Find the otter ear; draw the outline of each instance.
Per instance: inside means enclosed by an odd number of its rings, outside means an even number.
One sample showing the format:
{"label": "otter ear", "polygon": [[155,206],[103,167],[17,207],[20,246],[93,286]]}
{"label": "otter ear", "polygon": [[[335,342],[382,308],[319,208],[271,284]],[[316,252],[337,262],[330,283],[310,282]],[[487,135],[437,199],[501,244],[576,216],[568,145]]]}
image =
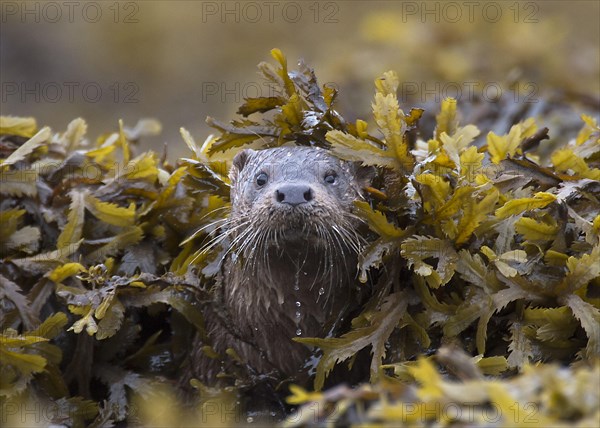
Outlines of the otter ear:
{"label": "otter ear", "polygon": [[354,166],[356,181],[361,189],[370,186],[372,181],[374,180],[377,174],[376,168],[372,166],[365,166],[360,162],[354,162]]}
{"label": "otter ear", "polygon": [[236,154],[233,159],[232,167],[231,167],[229,175],[231,182],[236,181],[237,178],[240,171],[242,171],[245,166],[248,162],[250,158],[255,151],[251,149],[244,149]]}

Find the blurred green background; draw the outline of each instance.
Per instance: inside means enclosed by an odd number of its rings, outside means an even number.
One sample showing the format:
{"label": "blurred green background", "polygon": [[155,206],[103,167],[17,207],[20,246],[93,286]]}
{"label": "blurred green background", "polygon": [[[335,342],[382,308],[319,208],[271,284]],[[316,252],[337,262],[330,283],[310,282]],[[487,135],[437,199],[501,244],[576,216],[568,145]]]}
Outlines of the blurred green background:
{"label": "blurred green background", "polygon": [[600,87],[600,1],[483,2],[397,1],[122,1],[75,2],[1,1],[0,56],[2,114],[33,116],[57,130],[63,130],[71,119],[81,115],[90,125],[89,136],[116,129],[118,118],[133,126],[142,116],[160,119],[164,132],[147,143],[158,150],[166,141],[170,160],[187,153],[178,128],[185,127],[201,142],[211,131],[204,119],[209,115],[228,122],[245,96],[270,96],[270,89],[259,77],[255,66],[261,61],[270,61],[269,50],[278,46],[287,56],[292,69],[300,57],[314,68],[321,83],[333,82],[340,90],[338,109],[349,119],[368,116],[373,90],[373,80],[389,69],[397,71],[402,83],[399,96],[403,108],[423,106],[431,110],[446,96],[456,96],[462,105],[476,98],[491,101],[510,96],[510,102],[536,102],[550,93],[575,101],[575,108],[598,110]]}

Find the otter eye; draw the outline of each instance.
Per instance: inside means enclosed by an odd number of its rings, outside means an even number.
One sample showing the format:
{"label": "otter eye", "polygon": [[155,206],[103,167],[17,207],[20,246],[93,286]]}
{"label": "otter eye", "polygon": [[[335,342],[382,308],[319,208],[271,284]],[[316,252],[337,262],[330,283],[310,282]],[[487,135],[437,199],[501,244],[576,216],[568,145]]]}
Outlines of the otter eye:
{"label": "otter eye", "polygon": [[256,184],[259,186],[263,186],[267,183],[268,179],[268,175],[266,173],[262,172],[263,173],[258,174],[256,178]]}
{"label": "otter eye", "polygon": [[335,183],[337,175],[333,172],[332,172],[325,174],[324,180],[326,183],[331,184]]}

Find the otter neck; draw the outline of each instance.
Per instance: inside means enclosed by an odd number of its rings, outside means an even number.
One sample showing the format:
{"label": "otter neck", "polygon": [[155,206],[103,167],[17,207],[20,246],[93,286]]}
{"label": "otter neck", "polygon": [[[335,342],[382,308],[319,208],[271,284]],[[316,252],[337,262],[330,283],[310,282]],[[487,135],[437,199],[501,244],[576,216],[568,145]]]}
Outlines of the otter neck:
{"label": "otter neck", "polygon": [[[346,267],[355,265],[356,261],[350,261],[347,254],[339,254],[318,246],[312,246],[304,242],[286,242],[286,245],[269,247],[263,254],[256,254],[251,258],[241,259],[234,263],[228,263],[230,279],[237,279],[226,283],[235,285],[233,289],[227,290],[225,294],[230,296],[229,303],[233,310],[244,318],[249,317],[259,308],[266,314],[273,316],[288,337],[301,336],[322,336],[329,332],[323,330],[333,318],[340,314],[348,302],[350,286],[353,281],[353,275]],[[251,318],[244,321],[252,323]]]}

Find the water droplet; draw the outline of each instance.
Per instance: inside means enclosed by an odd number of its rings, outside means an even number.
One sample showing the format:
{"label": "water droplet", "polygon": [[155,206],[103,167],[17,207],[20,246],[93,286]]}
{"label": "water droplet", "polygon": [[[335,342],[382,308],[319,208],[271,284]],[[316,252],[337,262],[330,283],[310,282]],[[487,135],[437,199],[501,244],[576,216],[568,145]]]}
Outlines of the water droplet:
{"label": "water droplet", "polygon": [[294,291],[299,291],[299,285],[295,285],[294,287]]}
{"label": "water droplet", "polygon": [[324,288],[321,287],[318,291],[318,293],[320,296],[324,294],[325,292]]}
{"label": "water droplet", "polygon": [[253,423],[254,420],[253,417],[247,417],[247,423]]}
{"label": "water droplet", "polygon": [[299,336],[302,334],[302,330],[300,328],[296,330],[296,335]]}
{"label": "water droplet", "polygon": [[296,318],[300,318],[301,317],[301,313],[300,311],[296,311],[295,316]]}
{"label": "water droplet", "polygon": [[305,271],[305,272],[302,273],[306,276],[307,274],[308,276],[308,272]]}
{"label": "water droplet", "polygon": [[296,307],[301,307],[301,302],[297,301],[295,303]]}
{"label": "water droplet", "polygon": [[361,271],[359,277],[359,281],[362,283],[366,283],[367,281],[367,275],[366,271],[362,270]]}

